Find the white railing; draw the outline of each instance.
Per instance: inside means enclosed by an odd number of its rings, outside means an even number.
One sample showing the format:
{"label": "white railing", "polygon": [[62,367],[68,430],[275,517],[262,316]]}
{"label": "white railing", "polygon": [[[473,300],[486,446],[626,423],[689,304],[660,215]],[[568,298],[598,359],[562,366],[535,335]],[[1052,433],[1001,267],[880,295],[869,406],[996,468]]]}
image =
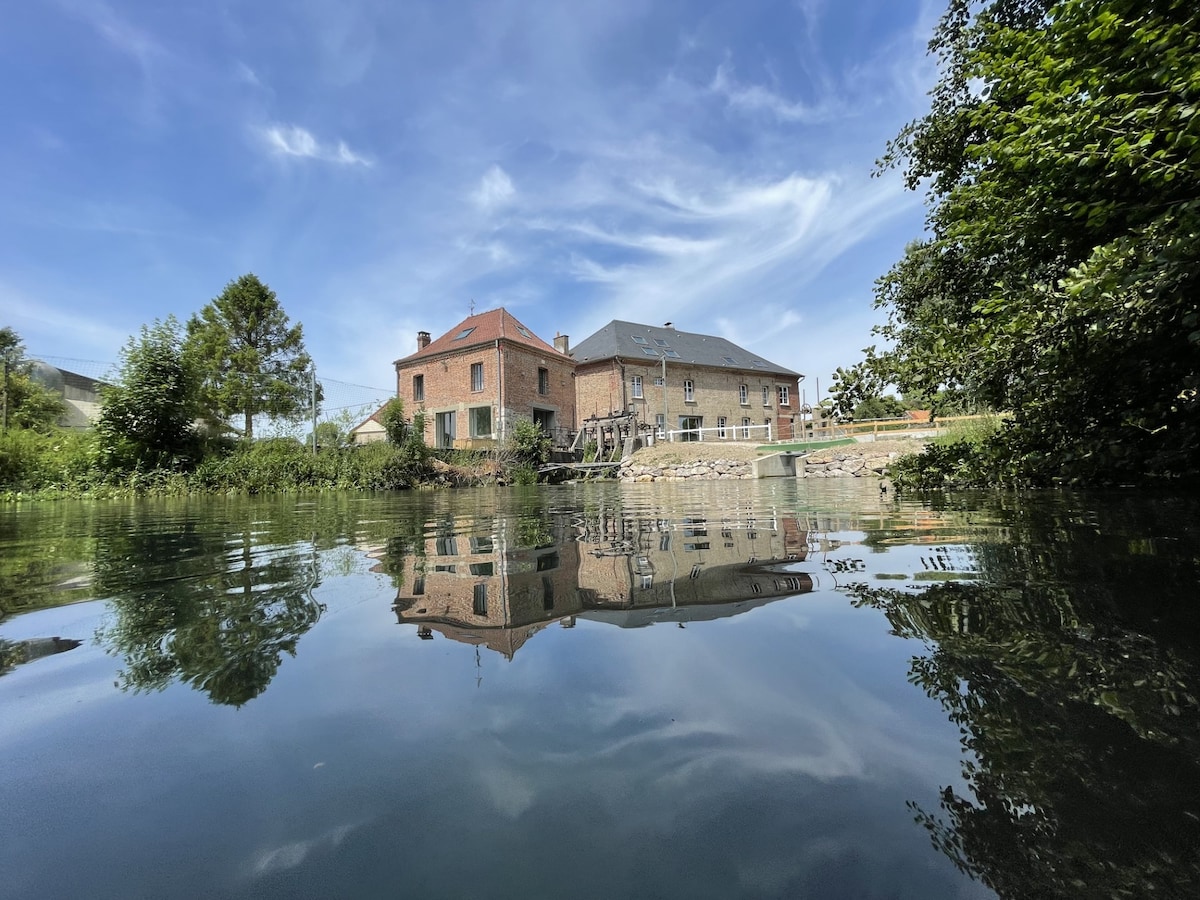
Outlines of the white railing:
{"label": "white railing", "polygon": [[[769,423],[760,425],[743,425],[671,430],[666,432],[665,440],[672,441],[725,442],[739,442],[756,441],[760,443],[769,443],[772,439],[772,427]],[[656,432],[656,440],[664,440],[663,432],[660,427]]]}

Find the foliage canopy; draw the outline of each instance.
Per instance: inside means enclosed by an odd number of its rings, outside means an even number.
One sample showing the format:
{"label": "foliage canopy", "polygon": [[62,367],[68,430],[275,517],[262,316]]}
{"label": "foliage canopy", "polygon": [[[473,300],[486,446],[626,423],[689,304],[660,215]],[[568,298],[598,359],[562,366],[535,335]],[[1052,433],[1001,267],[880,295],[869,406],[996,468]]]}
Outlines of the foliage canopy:
{"label": "foliage canopy", "polygon": [[96,427],[106,454],[117,468],[169,468],[177,461],[192,454],[197,440],[194,424],[201,411],[200,398],[201,377],[195,359],[185,352],[181,326],[172,315],[165,321],[142,327],[140,336],[131,338],[121,352],[122,361],[116,382],[103,389],[100,414]]}
{"label": "foliage canopy", "polygon": [[57,393],[38,384],[31,375],[32,365],[25,357],[25,348],[17,332],[7,325],[0,329],[0,391],[0,404],[5,428],[12,426],[44,432],[50,431],[63,411],[63,401]]}
{"label": "foliage canopy", "polygon": [[903,167],[907,186],[928,188],[928,237],[909,246],[903,258],[878,282],[876,301],[890,316],[880,331],[890,349],[868,352],[867,364],[881,380],[897,384],[903,392],[931,396],[946,388],[1013,415],[996,436],[981,479],[1034,483],[1125,480],[1135,475],[1196,474],[1200,463],[1200,265],[1200,6],[1183,0],[952,0],[930,44],[941,66],[929,113],[901,130],[880,165]]}
{"label": "foliage canopy", "polygon": [[203,375],[203,394],[207,407],[221,417],[240,415],[244,423],[243,437],[252,440],[254,416],[261,414],[297,419],[310,405],[309,382],[312,360],[304,348],[302,325],[291,325],[274,292],[254,274],[246,274],[228,284],[222,293],[189,320],[187,327],[189,352],[195,355]]}

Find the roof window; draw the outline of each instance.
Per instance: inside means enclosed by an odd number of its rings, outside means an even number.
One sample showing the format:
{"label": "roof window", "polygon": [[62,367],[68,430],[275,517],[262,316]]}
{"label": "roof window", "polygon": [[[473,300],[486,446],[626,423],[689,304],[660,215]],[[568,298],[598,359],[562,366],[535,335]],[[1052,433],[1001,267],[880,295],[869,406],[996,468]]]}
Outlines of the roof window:
{"label": "roof window", "polygon": [[475,330],[475,326],[470,326],[462,330],[454,336],[453,341],[456,341],[464,339],[470,335]]}
{"label": "roof window", "polygon": [[656,338],[654,341],[655,344],[660,347],[668,347],[669,345],[667,341],[663,339]]}
{"label": "roof window", "polygon": [[645,355],[658,357],[658,351],[651,347],[643,347],[642,351]]}
{"label": "roof window", "polygon": [[667,349],[663,351],[665,356],[676,359],[681,358],[680,354],[676,351],[672,349]]}
{"label": "roof window", "polygon": [[632,335],[632,341],[637,344],[644,345],[648,343],[647,339],[645,337],[637,335]]}

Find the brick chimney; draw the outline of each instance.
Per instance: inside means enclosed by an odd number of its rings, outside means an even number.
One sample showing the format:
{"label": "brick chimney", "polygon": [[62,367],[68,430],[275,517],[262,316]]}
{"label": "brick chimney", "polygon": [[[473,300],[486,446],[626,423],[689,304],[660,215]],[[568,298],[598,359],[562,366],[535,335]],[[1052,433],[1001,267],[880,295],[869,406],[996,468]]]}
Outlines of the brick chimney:
{"label": "brick chimney", "polygon": [[556,333],[554,344],[556,350],[564,355],[569,355],[569,338],[567,335],[563,335]]}
{"label": "brick chimney", "polygon": [[430,333],[426,331],[419,331],[417,334],[417,350],[418,352],[426,348],[430,343]]}

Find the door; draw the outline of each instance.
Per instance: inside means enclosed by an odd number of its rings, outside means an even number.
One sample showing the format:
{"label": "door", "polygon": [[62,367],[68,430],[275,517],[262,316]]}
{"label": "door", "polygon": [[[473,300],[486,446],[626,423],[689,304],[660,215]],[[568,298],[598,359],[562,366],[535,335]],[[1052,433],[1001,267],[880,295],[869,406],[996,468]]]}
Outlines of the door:
{"label": "door", "polygon": [[701,437],[700,430],[702,426],[702,417],[698,416],[681,416],[679,420],[680,429],[682,433],[679,438],[682,441],[700,441]]}
{"label": "door", "polygon": [[[533,409],[532,414],[532,418],[535,424],[546,434],[555,437],[554,429],[555,417],[554,411],[550,410]],[[556,446],[559,443],[556,438],[555,442]]]}
{"label": "door", "polygon": [[455,437],[455,419],[456,415],[454,411],[435,414],[435,447],[441,449],[452,448]]}

